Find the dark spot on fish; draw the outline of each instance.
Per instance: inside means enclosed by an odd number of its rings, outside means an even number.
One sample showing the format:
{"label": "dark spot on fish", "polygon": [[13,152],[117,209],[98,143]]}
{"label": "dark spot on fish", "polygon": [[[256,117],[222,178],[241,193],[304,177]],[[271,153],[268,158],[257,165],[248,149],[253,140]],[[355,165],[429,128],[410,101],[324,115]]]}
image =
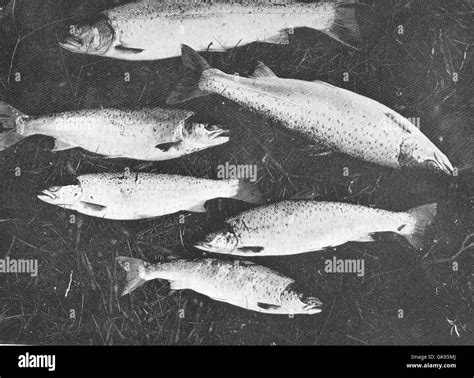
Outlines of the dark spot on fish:
{"label": "dark spot on fish", "polygon": [[280,308],[281,306],[270,304],[259,302],[257,302],[257,306],[263,309],[268,310],[274,310]]}
{"label": "dark spot on fish", "polygon": [[396,229],[399,231],[402,231],[406,226],[406,224],[404,224],[400,226]]}
{"label": "dark spot on fish", "polygon": [[257,253],[262,252],[264,249],[264,247],[258,246],[248,246],[246,247],[241,247],[237,248],[238,250],[239,251],[245,253],[251,253],[249,252]]}

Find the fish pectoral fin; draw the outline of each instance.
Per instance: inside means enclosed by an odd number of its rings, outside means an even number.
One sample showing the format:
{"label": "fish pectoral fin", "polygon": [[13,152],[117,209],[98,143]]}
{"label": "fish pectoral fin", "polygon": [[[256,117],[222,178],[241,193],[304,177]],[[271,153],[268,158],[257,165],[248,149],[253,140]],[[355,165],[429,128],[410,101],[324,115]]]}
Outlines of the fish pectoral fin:
{"label": "fish pectoral fin", "polygon": [[106,207],[106,206],[94,203],[84,201],[80,201],[80,202],[84,208],[85,209],[96,211],[101,211],[105,209]]}
{"label": "fish pectoral fin", "polygon": [[267,38],[265,38],[264,42],[270,43],[281,44],[285,44],[285,45],[290,43],[289,36],[289,32],[286,28],[285,30],[281,30],[278,34],[273,35]]}
{"label": "fish pectoral fin", "polygon": [[238,247],[237,249],[239,252],[246,253],[258,253],[263,251],[264,249],[264,247],[260,246],[246,246],[242,247]]}
{"label": "fish pectoral fin", "polygon": [[184,142],[180,140],[179,141],[173,142],[162,143],[155,146],[155,148],[157,148],[164,152],[166,152],[170,150],[171,148],[176,147],[177,147]]}
{"label": "fish pectoral fin", "polygon": [[56,138],[54,148],[53,147],[52,152],[56,152],[65,150],[72,149],[78,147],[78,146],[62,140]]}
{"label": "fish pectoral fin", "polygon": [[267,303],[259,302],[257,302],[257,306],[265,310],[276,310],[280,308],[282,306]]}
{"label": "fish pectoral fin", "polygon": [[375,240],[370,234],[366,234],[368,235],[365,235],[358,239],[354,240],[356,242],[374,242]]}
{"label": "fish pectoral fin", "polygon": [[205,205],[205,201],[203,202],[201,202],[192,207],[186,210],[193,212],[206,212],[207,210],[204,205]]}
{"label": "fish pectoral fin", "polygon": [[129,54],[137,54],[141,53],[145,51],[144,49],[128,47],[123,45],[121,45],[115,46],[115,49],[122,53]]}
{"label": "fish pectoral fin", "polygon": [[174,281],[170,281],[170,290],[181,290],[188,289],[187,285],[183,282],[182,281],[172,280]]}
{"label": "fish pectoral fin", "polygon": [[273,71],[261,61],[259,61],[253,73],[250,77],[253,78],[275,78],[277,77]]}

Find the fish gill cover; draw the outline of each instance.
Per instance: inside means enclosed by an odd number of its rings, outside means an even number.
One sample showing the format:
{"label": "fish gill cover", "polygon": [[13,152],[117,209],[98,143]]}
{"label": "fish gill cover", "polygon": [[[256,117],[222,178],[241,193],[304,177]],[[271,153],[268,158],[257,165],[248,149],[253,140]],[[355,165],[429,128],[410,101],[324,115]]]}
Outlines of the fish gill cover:
{"label": "fish gill cover", "polygon": [[[468,263],[474,241],[472,217],[472,145],[464,143],[472,137],[472,82],[472,6],[469,1],[365,1],[356,8],[363,42],[358,51],[312,29],[295,29],[289,36],[289,44],[253,43],[219,52],[201,54],[213,67],[248,77],[261,60],[279,76],[304,80],[321,80],[375,99],[412,120],[460,168],[458,177],[443,177],[421,172],[403,172],[366,163],[307,144],[306,140],[220,96],[200,97],[185,105],[205,122],[224,126],[233,134],[230,143],[170,161],[156,162],[105,159],[78,149],[51,154],[52,139],[36,135],[1,153],[0,174],[0,258],[38,259],[38,275],[0,274],[0,341],[6,343],[65,344],[336,344],[468,344],[472,337],[472,308],[474,277]],[[321,252],[285,257],[262,257],[257,262],[290,277],[324,304],[321,314],[289,317],[255,313],[210,299],[192,291],[173,292],[163,282],[150,282],[133,292],[134,300],[120,297],[125,274],[115,265],[116,256],[132,256],[154,263],[172,256],[195,259],[203,254],[192,247],[195,241],[218,229],[225,219],[253,206],[222,198],[208,203],[208,213],[179,213],[150,220],[130,222],[97,219],[41,203],[35,196],[50,185],[69,185],[81,174],[130,171],[176,174],[217,179],[217,167],[227,165],[257,167],[257,187],[271,202],[299,198],[346,202],[401,212],[426,203],[440,204],[427,250],[418,252],[396,236],[375,236],[375,243],[351,243]],[[126,1],[1,1],[0,8],[0,87],[1,99],[32,116],[90,108],[135,108],[166,105],[166,99],[184,75],[180,58],[143,62],[134,62],[74,54],[60,48],[58,43],[69,23],[79,17],[89,17]],[[326,267],[326,261],[364,260],[365,274],[332,274]]]}

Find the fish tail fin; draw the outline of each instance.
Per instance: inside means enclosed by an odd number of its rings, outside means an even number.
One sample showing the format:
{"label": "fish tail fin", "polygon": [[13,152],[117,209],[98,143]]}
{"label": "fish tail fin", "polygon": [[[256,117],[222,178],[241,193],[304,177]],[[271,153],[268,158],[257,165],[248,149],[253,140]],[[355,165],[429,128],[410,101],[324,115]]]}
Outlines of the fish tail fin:
{"label": "fish tail fin", "polygon": [[144,277],[145,273],[145,264],[144,260],[120,256],[115,259],[123,269],[127,272],[126,283],[125,287],[121,295],[127,295],[147,281]]}
{"label": "fish tail fin", "polygon": [[437,203],[433,203],[413,208],[407,211],[407,212],[411,217],[413,219],[414,223],[408,227],[403,228],[399,233],[404,236],[411,245],[417,249],[422,249],[424,246],[424,238],[427,231],[429,227],[433,221],[437,213]]}
{"label": "fish tail fin", "polygon": [[167,100],[167,104],[175,104],[187,101],[194,98],[209,95],[209,93],[201,90],[199,87],[199,83],[203,72],[211,68],[205,59],[189,46],[183,44],[181,45],[182,57],[182,61],[186,71],[185,76],[175,89],[169,96]]}
{"label": "fish tail fin", "polygon": [[24,134],[25,123],[21,120],[27,116],[10,105],[4,102],[0,101],[0,151],[4,150],[15,144],[26,137],[21,134]]}
{"label": "fish tail fin", "polygon": [[345,45],[356,49],[360,49],[360,43],[361,39],[359,26],[356,17],[356,13],[355,4],[351,4],[346,1],[337,1],[335,11],[334,19],[331,25],[326,29],[321,31]]}
{"label": "fish tail fin", "polygon": [[238,180],[237,185],[237,192],[232,198],[240,200],[245,202],[257,204],[261,204],[265,203],[264,199],[262,194],[254,184],[246,180]]}

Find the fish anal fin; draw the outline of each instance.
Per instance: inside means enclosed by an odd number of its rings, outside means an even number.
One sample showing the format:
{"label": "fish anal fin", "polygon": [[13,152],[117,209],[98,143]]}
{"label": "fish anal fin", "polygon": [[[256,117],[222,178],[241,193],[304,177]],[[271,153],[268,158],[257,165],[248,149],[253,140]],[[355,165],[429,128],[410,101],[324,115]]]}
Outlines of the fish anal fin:
{"label": "fish anal fin", "polygon": [[264,249],[264,247],[260,246],[246,246],[242,247],[238,247],[237,249],[239,252],[246,253],[258,253],[263,251]]}
{"label": "fish anal fin", "polygon": [[115,49],[120,52],[126,54],[137,54],[141,53],[145,51],[144,49],[128,47],[122,44],[122,45],[115,46]]}
{"label": "fish anal fin", "polygon": [[206,212],[207,210],[204,206],[205,202],[201,202],[186,210],[193,212]]}
{"label": "fish anal fin", "polygon": [[259,61],[253,73],[250,77],[253,78],[275,78],[277,77],[275,73],[267,66],[263,63],[264,62]]}
{"label": "fish anal fin", "polygon": [[162,143],[155,146],[155,148],[157,148],[164,152],[166,152],[175,147],[177,147],[183,142],[181,141],[175,141],[177,142],[172,142]]}
{"label": "fish anal fin", "polygon": [[261,308],[261,309],[268,310],[276,310],[280,308],[282,306],[267,303],[259,302],[257,302],[257,306]]}
{"label": "fish anal fin", "polygon": [[52,152],[55,152],[62,151],[70,149],[77,148],[78,146],[62,140],[56,138],[54,148],[53,147]]}
{"label": "fish anal fin", "polygon": [[170,290],[181,290],[188,289],[187,285],[184,282],[176,280],[172,280],[174,281],[170,281]]}
{"label": "fish anal fin", "polygon": [[374,242],[375,240],[370,234],[366,234],[368,235],[365,235],[358,239],[354,240],[356,242]]}
{"label": "fish anal fin", "polygon": [[85,201],[81,201],[80,203],[81,203],[84,209],[86,209],[96,211],[101,211],[105,209],[106,207],[106,206],[98,204]]}
{"label": "fish anal fin", "polygon": [[285,29],[285,30],[280,31],[279,33],[266,38],[265,38],[264,42],[278,44],[282,44],[286,45],[290,43],[289,36],[289,31]]}

